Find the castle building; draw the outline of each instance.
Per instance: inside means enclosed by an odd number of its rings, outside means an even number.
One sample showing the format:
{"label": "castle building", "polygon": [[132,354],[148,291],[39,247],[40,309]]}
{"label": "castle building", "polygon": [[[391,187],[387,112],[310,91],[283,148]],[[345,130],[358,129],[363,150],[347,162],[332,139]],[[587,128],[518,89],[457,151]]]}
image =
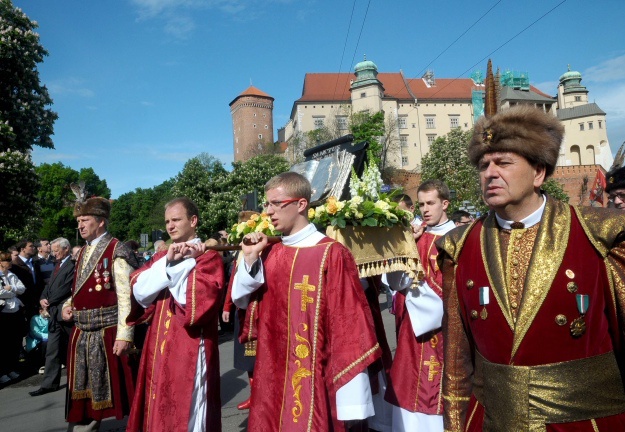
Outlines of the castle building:
{"label": "castle building", "polygon": [[595,103],[589,102],[587,88],[581,84],[582,74],[576,71],[571,71],[569,67],[567,72],[560,77],[557,96],[557,117],[563,124],[565,128],[565,136],[558,162],[559,166],[592,165],[597,164],[602,166],[605,170],[609,170],[613,162],[613,158],[607,135],[606,113]]}
{"label": "castle building", "polygon": [[[407,79],[401,71],[392,73],[379,73],[376,64],[366,59],[356,65],[353,73],[306,73],[304,81],[302,96],[294,102],[289,120],[283,129],[284,139],[290,145],[296,137],[326,126],[336,130],[342,135],[349,133],[349,120],[352,113],[367,111],[372,114],[384,110],[387,125],[393,125],[393,132],[396,144],[388,158],[390,165],[403,170],[420,171],[421,160],[437,137],[448,134],[454,128],[471,130],[476,119],[483,114],[483,100],[484,84],[479,74],[471,78],[436,78],[431,70],[419,78]],[[534,103],[549,111],[554,110],[555,100],[527,83],[527,88],[516,88],[502,89],[501,94],[502,107],[519,103]]]}
{"label": "castle building", "polygon": [[254,86],[250,86],[240,94],[229,104],[232,118],[233,128],[234,161],[244,161],[262,152],[264,147],[268,144],[273,144],[273,106],[274,98]]}

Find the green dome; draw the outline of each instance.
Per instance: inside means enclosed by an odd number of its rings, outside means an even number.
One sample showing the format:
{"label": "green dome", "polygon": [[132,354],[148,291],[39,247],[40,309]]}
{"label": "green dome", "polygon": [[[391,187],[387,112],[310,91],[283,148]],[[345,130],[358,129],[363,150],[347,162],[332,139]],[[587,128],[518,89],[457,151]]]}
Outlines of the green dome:
{"label": "green dome", "polygon": [[366,56],[365,56],[363,61],[356,64],[354,71],[357,73],[366,70],[375,70],[377,73],[377,66],[374,62],[367,60],[366,61]]}
{"label": "green dome", "polygon": [[568,71],[563,74],[559,79],[560,82],[572,80],[576,80],[581,81],[582,77],[581,73],[577,71],[571,71],[570,66],[569,64]]}

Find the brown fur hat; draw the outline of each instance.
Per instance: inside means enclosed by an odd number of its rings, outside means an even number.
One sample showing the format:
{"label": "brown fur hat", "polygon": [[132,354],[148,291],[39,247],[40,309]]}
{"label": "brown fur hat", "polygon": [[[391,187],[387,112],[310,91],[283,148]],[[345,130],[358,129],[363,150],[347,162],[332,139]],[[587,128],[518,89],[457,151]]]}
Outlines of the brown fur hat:
{"label": "brown fur hat", "polygon": [[102,217],[108,220],[110,215],[111,207],[109,200],[101,197],[92,197],[84,201],[75,203],[73,213],[74,217],[83,216],[89,215]]}
{"label": "brown fur hat", "polygon": [[609,193],[614,190],[619,189],[625,189],[625,167],[621,167],[611,171],[607,173],[606,178],[606,183],[605,192]]}
{"label": "brown fur hat", "polygon": [[468,147],[468,156],[473,166],[478,166],[480,160],[484,154],[496,152],[512,152],[524,157],[533,165],[544,165],[546,169],[546,176],[550,176],[554,171],[558,159],[560,147],[563,139],[564,128],[556,117],[532,106],[519,105],[500,112],[489,118],[481,117],[475,125],[472,138]]}

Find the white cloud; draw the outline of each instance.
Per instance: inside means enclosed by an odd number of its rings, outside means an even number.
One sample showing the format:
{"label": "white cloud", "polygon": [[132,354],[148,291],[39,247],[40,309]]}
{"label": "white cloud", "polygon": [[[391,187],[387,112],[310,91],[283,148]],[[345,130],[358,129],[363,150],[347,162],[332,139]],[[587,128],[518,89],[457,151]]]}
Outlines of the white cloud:
{"label": "white cloud", "polygon": [[584,81],[593,82],[608,82],[612,81],[625,80],[625,55],[620,55],[620,56],[607,60],[596,66],[593,66],[585,70],[582,75]]}
{"label": "white cloud", "polygon": [[86,87],[83,79],[72,77],[47,83],[47,87],[53,97],[63,95],[73,95],[85,98],[90,98],[95,96],[95,92],[87,87]]}
{"label": "white cloud", "polygon": [[164,27],[165,33],[175,38],[180,40],[187,39],[196,27],[194,20],[187,16],[179,15],[177,16],[173,16],[168,19]]}

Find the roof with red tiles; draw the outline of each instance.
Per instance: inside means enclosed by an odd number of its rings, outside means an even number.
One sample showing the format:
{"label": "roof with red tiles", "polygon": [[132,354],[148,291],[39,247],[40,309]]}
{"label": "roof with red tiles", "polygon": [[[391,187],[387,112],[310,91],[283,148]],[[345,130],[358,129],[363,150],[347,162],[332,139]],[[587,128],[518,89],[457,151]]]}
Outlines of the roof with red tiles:
{"label": "roof with red tiles", "polygon": [[[379,73],[377,77],[384,87],[384,95],[388,98],[403,100],[442,100],[458,99],[471,100],[473,90],[484,90],[483,86],[477,86],[471,78],[435,78],[435,85],[428,87],[423,78],[405,78],[402,73]],[[307,73],[305,77],[302,95],[296,102],[345,102],[350,101],[350,84],[355,78],[354,73]],[[532,86],[530,91],[544,97],[553,97]]]}
{"label": "roof with red tiles", "polygon": [[274,98],[273,97],[259,89],[251,85],[236,97],[229,105],[232,105],[235,101],[241,97],[248,96],[253,96],[267,98],[271,99],[273,102]]}

